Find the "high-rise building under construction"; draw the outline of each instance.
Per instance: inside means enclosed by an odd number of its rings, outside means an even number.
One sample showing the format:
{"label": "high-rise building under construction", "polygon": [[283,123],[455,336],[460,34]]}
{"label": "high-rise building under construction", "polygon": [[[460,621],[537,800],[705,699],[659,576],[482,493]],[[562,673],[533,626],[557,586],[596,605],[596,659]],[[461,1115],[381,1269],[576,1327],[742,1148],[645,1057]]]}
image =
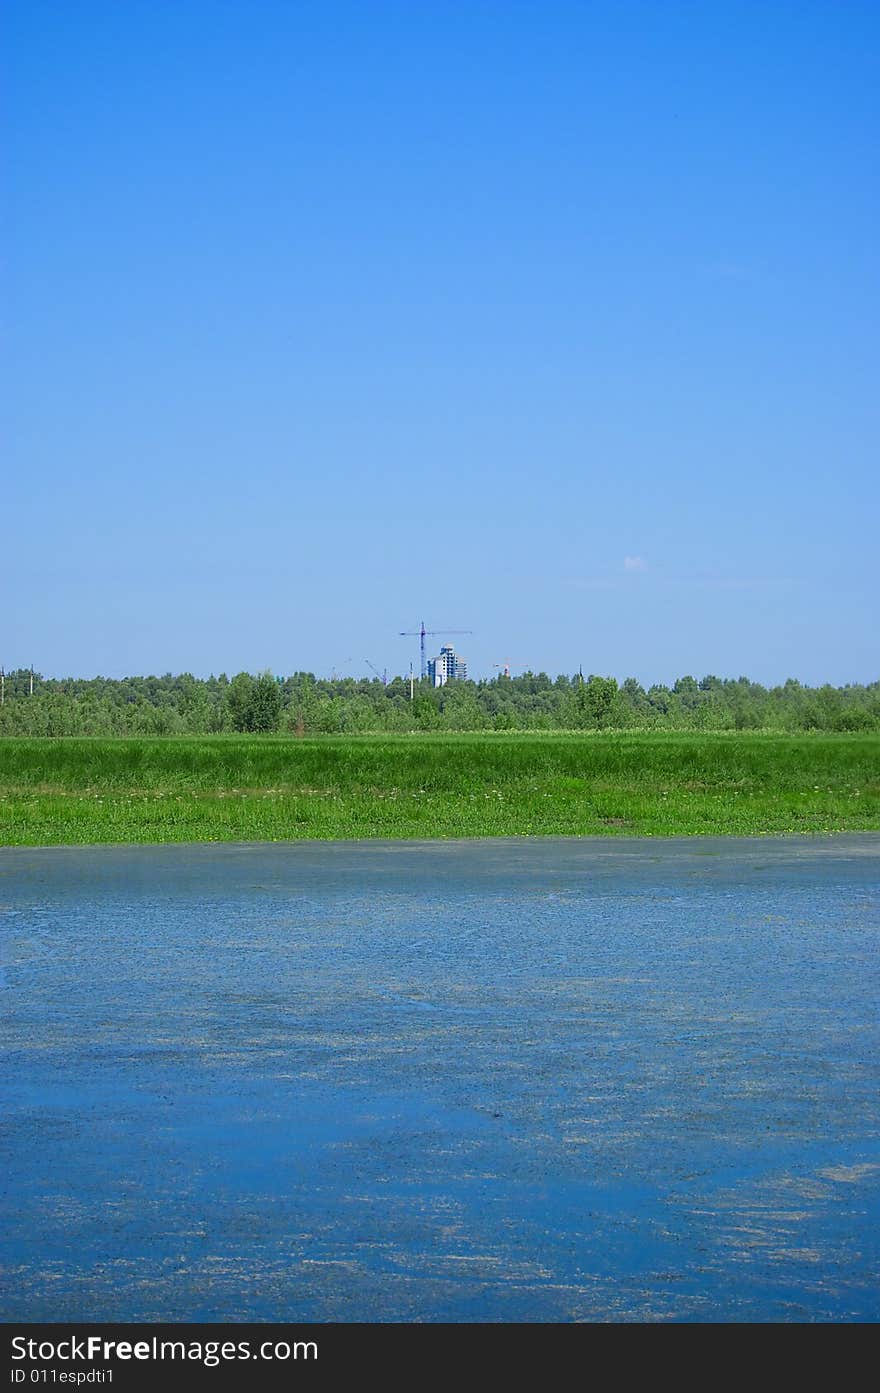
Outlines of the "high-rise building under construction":
{"label": "high-rise building under construction", "polygon": [[429,680],[434,687],[441,687],[451,680],[465,680],[467,676],[467,666],[465,661],[457,655],[452,645],[442,645],[439,656],[428,660],[427,668]]}

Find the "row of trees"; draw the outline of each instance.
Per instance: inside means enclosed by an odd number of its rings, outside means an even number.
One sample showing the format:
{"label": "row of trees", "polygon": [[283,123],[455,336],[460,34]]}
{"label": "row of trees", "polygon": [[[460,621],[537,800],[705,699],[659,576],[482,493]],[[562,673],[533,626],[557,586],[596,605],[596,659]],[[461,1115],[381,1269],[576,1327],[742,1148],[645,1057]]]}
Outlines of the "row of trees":
{"label": "row of trees", "polygon": [[847,731],[880,730],[880,684],[809,688],[793,680],[771,689],[745,679],[681,677],[673,686],[644,687],[633,677],[619,684],[611,677],[532,674],[481,681],[456,681],[438,689],[416,682],[412,700],[408,681],[399,677],[385,685],[378,679],[324,680],[304,671],[282,679],[268,673],[198,678],[188,674],[114,679],[46,679],[23,669],[5,675],[0,713],[0,735],[163,735],[235,732],[287,732],[297,735],[348,732],[436,730],[549,730],[652,728],[711,730],[755,729]]}

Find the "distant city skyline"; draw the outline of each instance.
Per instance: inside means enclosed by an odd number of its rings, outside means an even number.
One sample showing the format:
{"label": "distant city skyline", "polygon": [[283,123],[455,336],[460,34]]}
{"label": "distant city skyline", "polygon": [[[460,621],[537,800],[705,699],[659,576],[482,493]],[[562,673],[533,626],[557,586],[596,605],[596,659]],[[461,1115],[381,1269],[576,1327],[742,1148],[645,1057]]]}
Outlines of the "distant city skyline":
{"label": "distant city skyline", "polygon": [[418,673],[417,625],[466,630],[470,673],[489,677],[504,669],[633,676],[647,686],[689,674],[840,685],[878,680],[878,186],[880,8],[874,3],[647,5],[638,0],[550,1],[541,7],[264,0],[260,5],[139,6],[89,0],[56,7],[9,0],[3,18],[7,53],[5,201],[4,514],[0,663],[56,677],[292,670]]}

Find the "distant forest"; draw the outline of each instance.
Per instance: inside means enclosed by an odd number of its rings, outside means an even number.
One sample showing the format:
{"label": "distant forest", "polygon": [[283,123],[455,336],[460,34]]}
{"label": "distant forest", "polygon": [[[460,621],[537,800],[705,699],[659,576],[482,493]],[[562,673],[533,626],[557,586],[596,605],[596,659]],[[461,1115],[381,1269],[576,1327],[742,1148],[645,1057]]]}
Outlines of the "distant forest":
{"label": "distant forest", "polygon": [[620,684],[611,677],[532,674],[481,681],[455,681],[436,689],[417,681],[412,701],[408,679],[320,679],[305,671],[280,679],[267,672],[198,679],[189,674],[114,679],[48,679],[23,669],[5,674],[0,712],[0,735],[43,736],[88,735],[172,735],[253,732],[305,735],[365,732],[644,729],[698,730],[859,731],[880,730],[880,684],[809,688],[794,680],[769,689],[745,678],[681,677],[672,687],[657,684],[646,689],[632,677]]}

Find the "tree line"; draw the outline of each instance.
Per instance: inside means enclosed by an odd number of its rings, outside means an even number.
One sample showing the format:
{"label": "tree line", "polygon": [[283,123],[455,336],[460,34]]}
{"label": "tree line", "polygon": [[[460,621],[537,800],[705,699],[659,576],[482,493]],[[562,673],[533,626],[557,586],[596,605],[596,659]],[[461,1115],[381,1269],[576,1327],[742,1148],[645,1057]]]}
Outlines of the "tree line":
{"label": "tree line", "polygon": [[612,677],[531,673],[482,681],[454,681],[438,689],[416,681],[412,697],[408,679],[322,679],[303,671],[281,679],[267,672],[200,679],[188,674],[125,678],[49,679],[21,668],[5,675],[0,710],[0,735],[43,736],[190,735],[232,732],[315,734],[420,731],[661,729],[688,730],[870,731],[880,729],[880,684],[808,687],[793,679],[770,689],[743,677],[736,679],[682,677],[672,685],[642,686],[634,677],[619,683]]}

